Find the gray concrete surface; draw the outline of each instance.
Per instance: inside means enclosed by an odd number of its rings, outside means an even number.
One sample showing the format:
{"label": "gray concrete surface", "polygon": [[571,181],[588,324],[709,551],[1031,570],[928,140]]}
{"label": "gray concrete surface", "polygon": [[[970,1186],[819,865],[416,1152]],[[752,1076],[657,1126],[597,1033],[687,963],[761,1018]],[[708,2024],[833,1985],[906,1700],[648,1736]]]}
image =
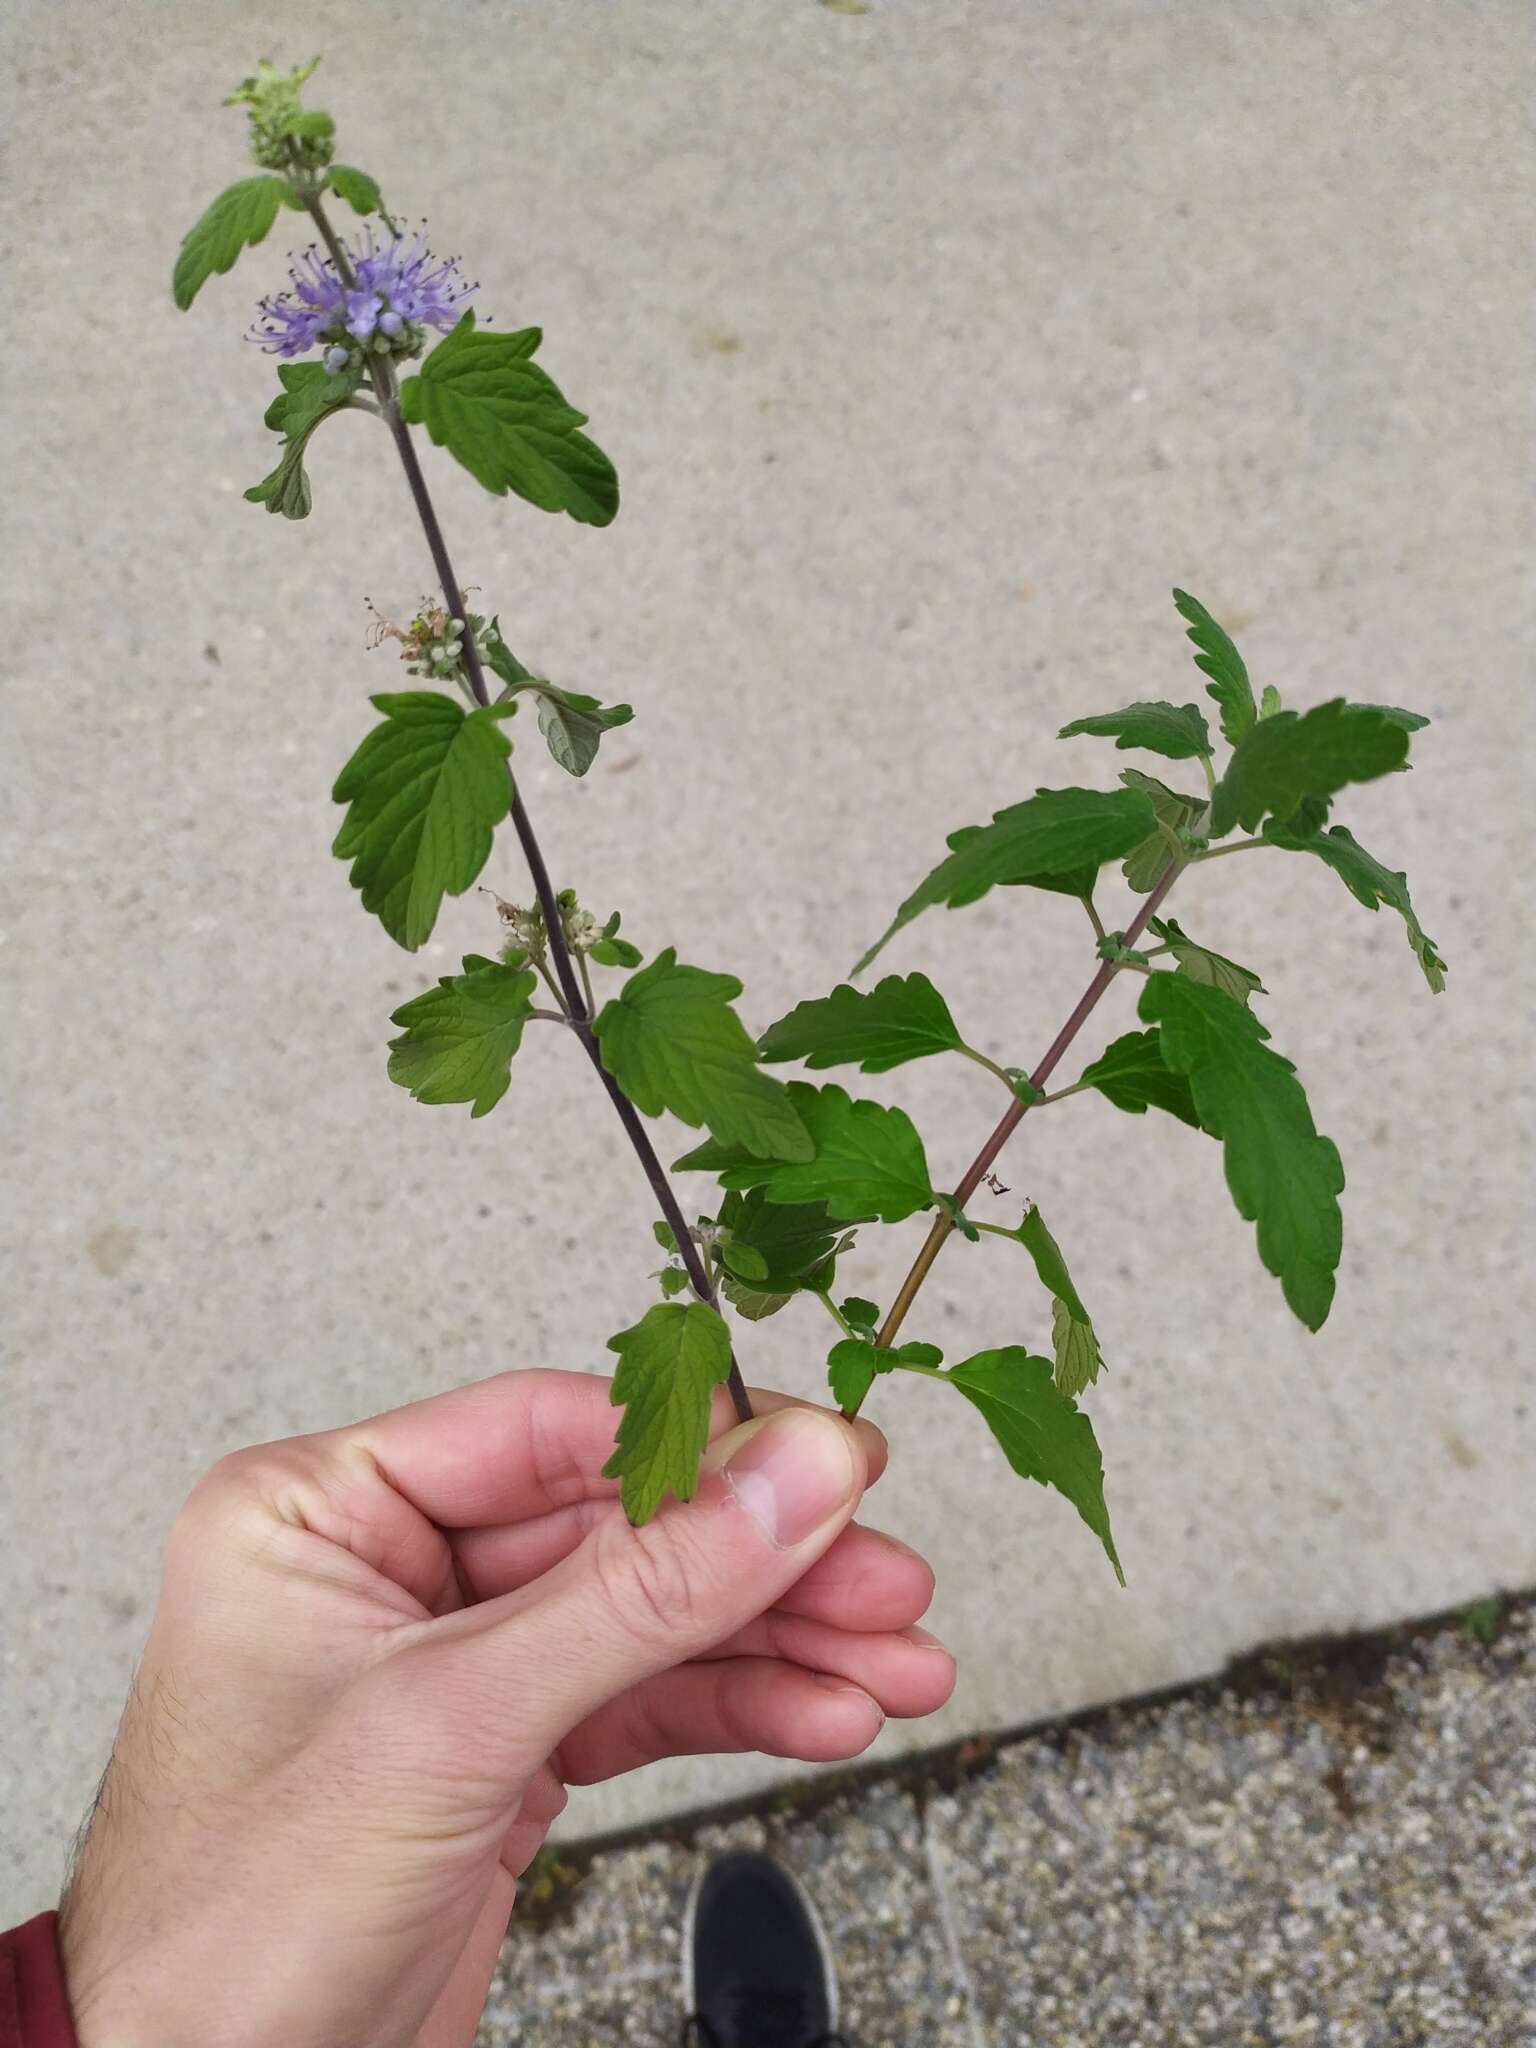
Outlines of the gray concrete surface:
{"label": "gray concrete surface", "polygon": [[944,1790],[916,1775],[870,1783],[808,1815],[784,1801],[686,1837],[643,1841],[534,1875],[549,1897],[544,1925],[530,1912],[505,1941],[477,2047],[603,2048],[678,2041],[685,2008],[680,1934],[688,1891],[703,1861],[727,1847],[766,1848],[801,1877],[821,1914],[836,1959],[845,2032],[862,2048],[1314,2048],[1531,2048],[1536,2042],[1536,1643],[1529,1609],[1488,1649],[1451,1627],[1392,1655],[1270,1661],[1224,1692],[1109,1713],[1011,1744]]}
{"label": "gray concrete surface", "polygon": [[[583,787],[534,762],[525,787],[558,871],[651,946],[742,974],[754,1025],[837,979],[957,826],[1044,783],[1112,776],[1120,758],[1054,728],[1134,696],[1197,693],[1166,588],[1192,587],[1236,629],[1255,673],[1309,703],[1341,688],[1432,712],[1417,772],[1361,792],[1344,813],[1370,847],[1406,866],[1452,965],[1452,994],[1428,997],[1394,920],[1366,915],[1321,870],[1233,861],[1198,878],[1179,907],[1190,929],[1264,970],[1270,1020],[1350,1169],[1341,1300],[1316,1340],[1287,1317],[1203,1143],[1082,1100],[1032,1125],[1004,1178],[1043,1201],[1097,1316],[1112,1373],[1094,1395],[1128,1593],[1059,1500],[1013,1482],[975,1425],[922,1384],[881,1390],[895,1457],[875,1514],[933,1555],[962,1685],[937,1725],[886,1731],[886,1751],[1080,1706],[1216,1668],[1231,1650],[1281,1633],[1378,1621],[1536,1577],[1517,1058],[1529,933],[1520,886],[1530,511],[1517,413],[1528,10],[1516,5],[871,5],[488,5],[47,6],[20,0],[4,33],[11,98],[6,941],[8,1105],[2,1912],[45,1900],[99,1768],[148,1612],[163,1533],[194,1474],[235,1443],[330,1424],[525,1360],[588,1366],[647,1299],[650,1204],[586,1073],[540,1044],[491,1120],[413,1106],[384,1077],[388,1010],[490,931],[482,898],[453,906],[419,960],[362,917],[330,847],[329,783],[398,670],[363,648],[365,594],[399,613],[428,577],[399,481],[368,421],[344,422],[317,452],[315,518],[293,528],[239,501],[264,466],[270,364],[239,340],[257,294],[281,282],[283,232],[180,317],[166,291],[179,233],[240,166],[240,121],[216,102],[262,47],[291,62],[320,45],[346,151],[475,269],[487,318],[546,327],[545,358],[620,466],[626,508],[605,535],[486,499],[442,457],[439,500],[462,564],[524,652],[560,680],[639,708]],[[975,1038],[1010,1062],[1040,1051],[1088,973],[1071,905],[1009,899],[919,924],[889,959],[930,970]],[[945,1255],[912,1328],[948,1349],[1042,1332],[1031,1281],[991,1245]],[[956,1178],[993,1110],[988,1077],[935,1062],[866,1086],[914,1110],[941,1178]],[[587,1832],[771,1782],[784,1765],[688,1762],[575,1800],[568,1828]],[[813,1390],[825,1333],[790,1312],[745,1347],[759,1380]],[[916,1221],[846,1277],[888,1294],[922,1227]],[[517,896],[518,862],[501,847],[487,878]]]}

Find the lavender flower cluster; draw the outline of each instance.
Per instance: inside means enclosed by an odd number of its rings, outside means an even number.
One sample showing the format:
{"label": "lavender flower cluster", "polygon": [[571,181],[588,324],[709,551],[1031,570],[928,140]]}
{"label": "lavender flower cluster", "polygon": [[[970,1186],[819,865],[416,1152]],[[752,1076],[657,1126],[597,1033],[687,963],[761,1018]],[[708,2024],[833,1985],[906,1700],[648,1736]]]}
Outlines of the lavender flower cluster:
{"label": "lavender flower cluster", "polygon": [[456,324],[459,304],[478,287],[461,279],[455,258],[437,263],[420,234],[412,241],[398,231],[380,245],[369,229],[365,248],[347,253],[356,277],[355,287],[345,284],[333,261],[312,243],[290,267],[292,290],[263,299],[250,338],[269,352],[290,358],[326,342],[325,368],[332,376],[361,365],[365,352],[412,357],[420,352],[427,326],[446,332]]}

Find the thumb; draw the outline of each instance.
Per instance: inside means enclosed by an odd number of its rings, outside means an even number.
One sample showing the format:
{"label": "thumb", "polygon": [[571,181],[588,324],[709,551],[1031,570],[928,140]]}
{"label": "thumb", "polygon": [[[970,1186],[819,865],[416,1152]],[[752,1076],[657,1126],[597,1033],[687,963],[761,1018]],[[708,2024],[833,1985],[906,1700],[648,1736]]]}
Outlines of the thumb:
{"label": "thumb", "polygon": [[772,1606],[833,1542],[854,1514],[869,1473],[861,1432],[823,1409],[789,1407],[735,1428],[710,1445],[692,1503],[672,1502],[646,1525],[635,1529],[617,1511],[600,1522],[574,1552],[525,1593],[516,1609],[487,1632],[481,1643],[519,1700],[518,1733],[542,1756],[590,1713],[625,1690],[712,1647]]}

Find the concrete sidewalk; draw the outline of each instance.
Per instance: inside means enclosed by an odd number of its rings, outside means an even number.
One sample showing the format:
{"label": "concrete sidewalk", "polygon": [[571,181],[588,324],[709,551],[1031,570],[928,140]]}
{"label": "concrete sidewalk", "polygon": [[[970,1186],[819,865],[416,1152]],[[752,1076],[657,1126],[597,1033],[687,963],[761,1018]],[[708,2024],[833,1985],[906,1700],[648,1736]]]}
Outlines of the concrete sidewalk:
{"label": "concrete sidewalk", "polygon": [[[1003,1178],[1042,1201],[1098,1323],[1111,1373],[1092,1396],[1128,1593],[1061,1501],[1011,1478],[975,1420],[923,1384],[880,1389],[895,1458],[873,1514],[933,1556],[962,1685],[937,1723],[886,1732],[886,1755],[1206,1673],[1255,1640],[1424,1612],[1536,1574],[1518,1031],[1531,947],[1520,862],[1531,507],[1511,396],[1523,381],[1520,85],[1532,38],[1523,5],[1255,5],[877,0],[860,16],[819,5],[338,0],[331,8],[18,2],[4,32],[12,107],[7,666],[7,1170],[0,1916],[46,1902],[103,1758],[149,1612],[163,1535],[194,1475],[234,1444],[329,1425],[525,1361],[591,1366],[648,1301],[650,1202],[587,1073],[541,1044],[491,1119],[414,1106],[384,1076],[389,1010],[492,934],[483,897],[455,903],[418,960],[365,919],[331,853],[330,783],[399,670],[363,647],[365,594],[399,617],[429,579],[402,489],[367,420],[345,421],[316,453],[314,519],[291,527],[239,499],[266,465],[271,364],[238,337],[283,272],[284,229],[178,316],[167,287],[181,231],[241,167],[242,121],[217,103],[262,50],[290,63],[326,48],[316,87],[356,161],[479,275],[488,320],[545,326],[545,359],[619,465],[626,507],[603,535],[486,498],[443,456],[433,471],[457,556],[518,649],[559,681],[638,708],[584,785],[534,764],[523,785],[558,874],[654,948],[743,975],[753,1027],[834,984],[957,827],[1046,783],[1112,779],[1122,757],[1056,727],[1134,698],[1198,694],[1168,586],[1191,587],[1236,630],[1254,673],[1305,705],[1341,691],[1432,713],[1415,772],[1366,789],[1340,813],[1409,879],[1452,968],[1451,994],[1429,997],[1390,912],[1374,918],[1300,862],[1225,862],[1190,885],[1183,922],[1266,977],[1266,1018],[1346,1159],[1348,1240],[1337,1312],[1315,1340],[1288,1318],[1204,1142],[1081,1100],[1032,1126]],[[1039,1056],[1092,967],[1073,905],[997,897],[904,934],[889,962],[931,972],[972,1037],[1009,1064]],[[992,1243],[945,1253],[912,1330],[948,1351],[1042,1333],[1032,1279]],[[993,1115],[989,1077],[940,1060],[859,1087],[909,1106],[951,1186]],[[587,1833],[764,1786],[787,1766],[700,1759],[577,1797],[567,1827]],[[791,1309],[743,1345],[758,1381],[814,1391],[826,1333]],[[851,1290],[888,1298],[922,1230],[917,1221],[845,1272]],[[523,892],[510,841],[486,879]],[[1122,991],[1089,1055],[1128,1023]]]}

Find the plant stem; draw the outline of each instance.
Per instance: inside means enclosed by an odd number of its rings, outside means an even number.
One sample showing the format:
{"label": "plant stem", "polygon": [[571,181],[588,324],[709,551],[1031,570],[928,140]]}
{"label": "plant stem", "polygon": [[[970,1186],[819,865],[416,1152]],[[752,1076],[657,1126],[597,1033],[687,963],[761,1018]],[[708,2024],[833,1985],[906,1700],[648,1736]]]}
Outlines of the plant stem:
{"label": "plant stem", "polygon": [[1013,1083],[1005,1069],[986,1055],[970,1045],[962,1043],[951,1048],[995,1075],[1009,1092],[1013,1093]]}
{"label": "plant stem", "polygon": [[595,1016],[597,1008],[587,958],[584,953],[578,953],[576,957],[587,1007],[589,1014]]}
{"label": "plant stem", "polygon": [[1106,937],[1106,928],[1090,896],[1080,899],[1095,933],[1096,940],[1101,941]]}
{"label": "plant stem", "polygon": [[857,1334],[832,1302],[828,1294],[819,1292],[815,1296],[823,1305],[838,1327],[844,1337],[854,1338]]}
{"label": "plant stem", "polygon": [[[554,888],[509,762],[510,814],[543,913],[548,945],[569,1019],[614,1106],[663,1215],[672,1231],[694,1292],[706,1305],[717,1307],[716,1290],[663,1167],[636,1110],[604,1066],[591,1015],[572,964]],[[398,452],[449,612],[462,629],[463,665],[478,705],[487,706],[491,699],[479,653],[466,618],[462,593],[412,441],[410,428],[400,415],[393,365],[386,355],[369,359],[374,388]],[[305,204],[344,283],[355,287],[356,277],[345,250],[329,224],[316,191],[305,191]],[[733,1347],[728,1386],[738,1420],[751,1420],[753,1413]]]}
{"label": "plant stem", "polygon": [[1253,837],[1222,846],[1206,850],[1193,857],[1201,862],[1235,853],[1265,846],[1271,843],[1260,837]]}
{"label": "plant stem", "polygon": [[[890,1348],[918,1292],[955,1224],[950,1210],[940,1210],[876,1337],[878,1348]],[[1040,1091],[1122,966],[1119,962],[1104,960],[1029,1079],[1032,1088]],[[953,1208],[963,1209],[1027,1111],[1028,1105],[1016,1099],[994,1129],[953,1192]],[[1173,859],[1151,893],[1147,896],[1122,938],[1127,946],[1133,944],[1173,887],[1185,863]]]}

